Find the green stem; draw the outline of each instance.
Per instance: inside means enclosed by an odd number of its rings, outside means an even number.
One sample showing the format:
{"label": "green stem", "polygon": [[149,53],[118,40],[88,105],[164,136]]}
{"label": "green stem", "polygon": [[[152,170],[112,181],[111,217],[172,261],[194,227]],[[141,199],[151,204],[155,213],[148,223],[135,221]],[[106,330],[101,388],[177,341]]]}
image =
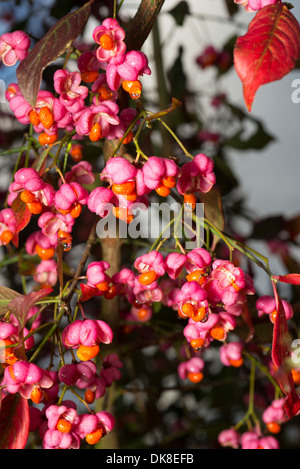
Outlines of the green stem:
{"label": "green stem", "polygon": [[192,159],[193,159],[193,155],[190,153],[188,151],[184,146],[180,140],[177,136],[171,129],[161,118],[157,118],[158,121],[165,127],[175,140],[181,148],[186,156]]}
{"label": "green stem", "polygon": [[276,381],[270,373],[267,367],[265,366],[253,356],[246,351],[243,352],[243,353],[249,360],[255,366],[266,376],[273,386],[276,392],[280,394],[278,395],[282,395],[282,392],[279,386]]}
{"label": "green stem", "polygon": [[117,14],[118,14],[121,7],[124,1],[125,0],[121,0],[117,8],[116,13]]}
{"label": "green stem", "polygon": [[[131,130],[141,117],[145,117],[145,111],[143,111],[139,113],[138,114],[133,120],[130,124],[123,136],[114,149],[113,153],[110,155],[109,159],[115,156],[118,151],[122,145],[123,142],[128,135]],[[144,123],[144,121],[143,121],[138,130],[136,135],[142,130],[139,130],[143,127]]]}
{"label": "green stem", "polygon": [[150,248],[148,252],[150,252],[154,250],[157,245],[158,245],[167,229],[168,229],[174,224],[175,220],[174,217],[165,227],[161,232],[159,236],[155,241]]}
{"label": "green stem", "polygon": [[60,308],[59,314],[57,316],[55,322],[47,333],[44,337],[40,344],[33,354],[29,360],[29,362],[34,362],[34,361],[40,352],[41,350],[47,342],[49,338],[53,335],[60,323],[60,322],[64,315],[66,311],[62,304]]}

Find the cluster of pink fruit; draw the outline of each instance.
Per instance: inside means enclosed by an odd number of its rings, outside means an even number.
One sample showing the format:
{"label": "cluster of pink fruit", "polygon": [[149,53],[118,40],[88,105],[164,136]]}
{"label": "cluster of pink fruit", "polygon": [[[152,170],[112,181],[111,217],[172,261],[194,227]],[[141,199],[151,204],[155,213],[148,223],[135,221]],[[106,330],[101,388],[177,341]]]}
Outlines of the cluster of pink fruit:
{"label": "cluster of pink fruit", "polygon": [[[55,287],[57,280],[56,248],[60,243],[66,252],[72,247],[72,232],[84,206],[102,218],[111,210],[117,218],[129,223],[133,220],[132,205],[139,201],[148,204],[152,191],[165,198],[174,190],[181,196],[186,209],[192,212],[197,202],[197,193],[208,193],[216,182],[212,158],[199,154],[180,167],[173,159],[153,156],[133,162],[118,156],[108,159],[101,174],[102,185],[89,192],[85,186],[94,182],[95,178],[92,167],[88,161],[80,161],[61,177],[56,190],[36,169],[28,167],[19,169],[9,187],[8,206],[0,212],[0,246],[14,242],[19,223],[13,207],[17,199],[31,216],[36,216],[39,229],[28,236],[25,248],[28,255],[39,255],[40,261],[34,274],[34,280],[43,286]],[[143,322],[151,319],[153,302],[161,302],[174,310],[179,317],[186,321],[183,333],[188,345],[190,357],[178,366],[179,377],[198,383],[202,380],[205,363],[200,354],[214,341],[221,342],[220,359],[224,366],[241,366],[243,362],[243,343],[229,340],[229,334],[236,328],[236,318],[242,315],[248,296],[254,294],[253,282],[248,274],[228,260],[214,259],[209,251],[203,248],[197,248],[187,252],[172,252],[165,257],[158,251],[151,251],[138,257],[132,269],[124,268],[110,277],[107,273],[110,265],[103,261],[90,262],[86,271],[86,284],[81,284],[83,302],[95,296],[111,299],[117,295],[126,299],[130,306],[128,318]],[[126,51],[124,31],[115,19],[108,18],[93,31],[93,38],[98,46],[96,50],[81,53],[77,61],[78,71],[59,70],[54,73],[54,86],[57,96],[48,91],[39,91],[36,104],[33,108],[24,98],[17,83],[10,84],[5,95],[19,123],[32,125],[42,146],[57,142],[59,131],[73,132],[76,138],[88,137],[93,142],[103,139],[122,139],[137,113],[131,108],[120,110],[117,102],[120,88],[128,92],[132,99],[140,98],[142,87],[139,78],[144,74],[150,74],[147,57],[140,51]],[[74,401],[59,401],[59,384],[85,391],[84,401],[89,404],[105,394],[106,388],[121,377],[120,370],[122,364],[115,353],[104,357],[100,371],[94,360],[100,354],[100,344],[111,344],[114,332],[105,321],[84,318],[69,323],[62,331],[62,346],[73,355],[72,364],[64,364],[57,372],[45,370],[14,353],[20,341],[18,323],[12,314],[4,317],[0,324],[1,363],[5,370],[0,392],[4,395],[17,393],[37,404],[43,404],[43,408],[31,406],[31,430],[38,429],[45,448],[79,448],[82,440],[94,445],[114,427],[114,417],[106,411],[79,415]],[[21,30],[1,36],[0,55],[6,66],[26,57],[31,41]],[[272,297],[263,297],[256,303],[259,314],[269,314],[272,322],[276,313],[276,306]],[[34,347],[34,330],[40,326],[38,315],[30,329],[22,328],[25,353]],[[220,442],[235,447],[239,439],[235,432],[220,435]],[[275,412],[265,420],[272,423],[283,418],[282,413]],[[290,305],[284,303],[287,319],[293,315]],[[256,436],[254,445],[261,447],[264,443]],[[28,317],[36,315],[39,311],[35,306]],[[274,404],[276,411],[283,408]]]}
{"label": "cluster of pink fruit", "polygon": [[[77,62],[78,71],[71,72],[64,68],[56,71],[53,80],[56,95],[48,91],[40,90],[38,94],[36,103],[33,108],[24,98],[17,83],[13,83],[8,86],[6,93],[6,97],[10,107],[18,121],[25,125],[32,124],[34,129],[39,135],[39,140],[42,145],[54,143],[58,137],[59,128],[72,132],[74,129],[77,136],[88,136],[93,142],[103,138],[110,139],[122,137],[127,127],[128,120],[132,120],[133,109],[124,109],[120,114],[117,102],[120,87],[127,91],[134,100],[141,95],[142,86],[139,79],[142,75],[151,73],[146,55],[139,51],[126,51],[125,39],[125,32],[120,26],[117,20],[109,18],[104,20],[101,26],[96,27],[93,33],[93,38],[99,46],[97,50],[84,52],[79,55]],[[31,40],[22,30],[2,35],[1,58],[5,64],[12,65],[18,60],[23,60],[27,55]],[[87,96],[91,98],[87,106],[86,101]],[[87,84],[92,84],[90,90]]]}

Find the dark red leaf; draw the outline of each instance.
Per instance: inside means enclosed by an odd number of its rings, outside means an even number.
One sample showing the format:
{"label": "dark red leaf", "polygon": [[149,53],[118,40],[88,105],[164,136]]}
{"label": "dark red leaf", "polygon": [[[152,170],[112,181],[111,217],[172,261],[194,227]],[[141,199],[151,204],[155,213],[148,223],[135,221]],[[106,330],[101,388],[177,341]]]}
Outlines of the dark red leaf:
{"label": "dark red leaf", "polygon": [[82,294],[80,298],[80,302],[84,302],[96,296],[99,296],[99,291],[97,288],[84,284],[80,284],[80,286]]}
{"label": "dark red leaf", "polygon": [[50,146],[47,148],[38,155],[35,159],[32,165],[32,168],[36,170],[41,177],[44,175],[44,172],[46,168],[47,158],[50,152],[51,148],[51,146]]}
{"label": "dark red leaf", "polygon": [[17,394],[10,394],[3,398],[0,415],[0,449],[24,449],[26,445],[29,433],[29,426],[30,422],[28,400]]}
{"label": "dark red leaf", "polygon": [[67,50],[82,31],[90,14],[92,4],[95,0],[91,0],[82,7],[71,12],[59,20],[46,34],[41,40],[37,42],[26,58],[21,61],[16,71],[17,75],[18,83],[21,92],[27,102],[33,107],[35,106],[38,92],[39,91],[42,78],[42,74],[45,68],[63,54]]}
{"label": "dark red leaf", "polygon": [[18,233],[22,230],[27,226],[31,219],[32,214],[31,213],[28,209],[25,203],[21,200],[20,195],[19,193],[16,198],[12,203],[11,207],[14,213],[16,220],[15,236],[14,237],[12,241],[17,248],[18,246]]}
{"label": "dark red leaf", "polygon": [[300,285],[300,274],[292,273],[293,274],[288,274],[281,276],[275,277],[281,282],[296,285]]}
{"label": "dark red leaf", "polygon": [[287,6],[282,3],[277,3],[265,7],[258,11],[254,18],[249,25],[248,31],[245,35],[238,38],[234,50],[234,60],[236,71],[243,84],[243,90],[245,102],[248,109],[250,112],[256,92],[260,86],[280,79],[290,72],[295,66],[300,54],[300,27],[298,22]]}
{"label": "dark red leaf", "polygon": [[28,318],[28,314],[30,309],[39,301],[43,298],[49,295],[53,290],[52,288],[44,288],[37,291],[34,291],[26,295],[22,295],[18,296],[11,301],[8,306],[10,311],[14,314],[19,323],[19,324],[22,329],[25,325]]}
{"label": "dark red leaf", "polygon": [[272,360],[276,368],[275,377],[281,389],[286,396],[285,409],[287,417],[287,420],[295,416],[300,410],[300,399],[296,391],[291,371],[287,367],[287,361],[291,354],[290,350],[291,340],[289,334],[285,312],[281,300],[277,294],[276,298],[277,302],[277,313],[275,319],[273,331],[272,354]]}

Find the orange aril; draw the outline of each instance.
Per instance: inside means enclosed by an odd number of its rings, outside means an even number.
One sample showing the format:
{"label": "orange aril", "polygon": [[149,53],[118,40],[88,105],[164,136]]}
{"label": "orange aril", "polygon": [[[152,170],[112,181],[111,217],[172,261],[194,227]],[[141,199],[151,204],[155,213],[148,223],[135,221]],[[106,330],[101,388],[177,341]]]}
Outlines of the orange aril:
{"label": "orange aril", "polygon": [[111,99],[113,95],[112,91],[108,89],[109,88],[105,85],[101,85],[98,90],[98,97],[100,101],[105,101]]}
{"label": "orange aril", "polygon": [[188,373],[188,375],[187,376],[190,381],[194,383],[198,383],[202,380],[204,376],[202,372],[197,372],[199,373]]}
{"label": "orange aril", "polygon": [[204,339],[200,338],[196,339],[192,339],[190,343],[191,345],[194,349],[198,349],[202,347],[203,346],[205,342]]}
{"label": "orange aril", "polygon": [[135,189],[135,182],[133,181],[127,181],[127,182],[120,184],[113,184],[111,188],[114,193],[118,195],[129,195],[134,193]]}
{"label": "orange aril", "polygon": [[203,276],[204,275],[204,271],[201,269],[196,269],[198,270],[193,271],[189,274],[186,277],[186,278],[188,282],[195,281],[201,284],[203,284],[205,280]]}
{"label": "orange aril", "polygon": [[59,135],[55,134],[50,135],[45,132],[42,132],[39,136],[39,142],[42,146],[49,145],[55,143],[58,137],[58,136]]}
{"label": "orange aril", "polygon": [[[8,365],[12,365],[18,360],[15,356],[13,352],[14,347],[10,347],[15,343],[10,339],[4,339],[0,341],[0,361],[2,364],[5,363]],[[5,348],[1,347],[5,346]]]}
{"label": "orange aril", "polygon": [[41,213],[43,208],[42,205],[39,200],[33,200],[32,202],[28,202],[26,205],[30,213],[31,212],[33,214],[39,214]]}
{"label": "orange aril", "polygon": [[235,282],[233,282],[232,285],[237,292],[241,291],[240,290],[240,287],[238,285],[237,286]]}
{"label": "orange aril", "polygon": [[60,419],[59,419],[56,426],[57,430],[61,432],[62,433],[68,433],[71,431],[72,427],[72,423],[63,418]]}
{"label": "orange aril", "polygon": [[163,185],[158,186],[155,190],[157,193],[159,195],[163,197],[167,197],[170,193],[170,188],[167,187]]}
{"label": "orange aril", "polygon": [[274,434],[276,434],[280,432],[281,430],[281,425],[276,422],[270,422],[266,424],[268,431]]}
{"label": "orange aril", "polygon": [[80,203],[74,203],[72,207],[69,213],[70,213],[70,215],[74,218],[78,218],[81,213],[82,209],[82,207]]}
{"label": "orange aril", "polygon": [[202,321],[204,318],[206,314],[206,309],[205,307],[201,307],[197,309],[195,313],[192,317],[192,319],[196,322]]}
{"label": "orange aril", "polygon": [[133,202],[137,200],[137,196],[138,197],[136,193],[134,193],[130,194],[121,196],[125,198],[125,199],[129,201],[133,201]]}
{"label": "orange aril", "polygon": [[93,445],[99,442],[103,435],[103,429],[101,428],[96,428],[94,431],[86,435],[85,440],[86,438],[87,443]]}
{"label": "orange aril", "polygon": [[121,220],[122,220],[129,224],[133,219],[134,218],[132,214],[129,213],[127,208],[123,207],[113,207],[113,208],[112,212],[115,217],[120,219]]}
{"label": "orange aril", "polygon": [[36,197],[35,196],[33,193],[27,190],[23,190],[20,195],[20,199],[25,203],[30,203],[34,201]]}
{"label": "orange aril", "polygon": [[184,206],[187,211],[192,211],[195,209],[196,205],[196,201],[197,201],[196,197],[194,193],[190,193],[192,194],[184,194]]}
{"label": "orange aril", "polygon": [[91,389],[87,389],[89,390],[86,390],[84,397],[85,401],[89,404],[92,404],[94,402],[95,398],[95,394]]}
{"label": "orange aril", "polygon": [[109,287],[109,285],[107,281],[103,281],[96,285],[96,289],[97,287],[100,291],[104,292],[108,291]]}
{"label": "orange aril", "polygon": [[157,275],[155,271],[151,270],[148,271],[140,274],[138,278],[140,283],[144,285],[149,285],[154,282],[157,278]]}
{"label": "orange aril", "polygon": [[9,374],[10,374],[12,379],[16,381],[16,378],[14,374],[13,365],[9,365],[7,369],[8,369]]}
{"label": "orange aril", "polygon": [[13,237],[13,233],[9,230],[3,230],[0,236],[0,241],[3,245],[7,245],[12,239]]}
{"label": "orange aril", "polygon": [[40,122],[39,116],[37,112],[38,111],[33,110],[31,112],[30,110],[29,117],[30,123],[36,126],[38,126]]}
{"label": "orange aril", "polygon": [[57,233],[59,238],[61,239],[68,238],[72,238],[70,234],[71,233],[68,233],[64,231],[59,229]]}
{"label": "orange aril", "polygon": [[120,141],[121,139],[123,144],[127,144],[131,142],[133,140],[134,134],[132,130],[130,130],[125,138],[121,137],[120,136]]}
{"label": "orange aril", "polygon": [[97,344],[92,346],[85,346],[81,344],[78,348],[77,351],[77,357],[82,361],[86,361],[91,360],[97,356],[100,351],[100,347]]}
{"label": "orange aril", "polygon": [[82,150],[80,145],[74,145],[71,149],[70,154],[72,158],[75,162],[78,162],[82,160],[83,156]]}
{"label": "orange aril", "polygon": [[139,80],[129,81],[125,80],[122,82],[122,86],[125,91],[127,91],[132,99],[136,99],[140,97],[142,89],[142,85],[140,81]]}
{"label": "orange aril", "polygon": [[186,319],[186,314],[185,316],[179,307],[177,310],[178,317],[184,319]]}
{"label": "orange aril", "polygon": [[100,44],[101,47],[106,50],[112,50],[115,44],[113,38],[108,34],[105,33],[101,35],[99,44]]}
{"label": "orange aril", "polygon": [[277,315],[277,311],[276,310],[274,311],[270,314],[270,318],[273,323],[274,323]]}
{"label": "orange aril", "polygon": [[35,404],[39,404],[41,401],[43,397],[43,393],[39,386],[35,386],[31,393],[31,399]]}
{"label": "orange aril", "polygon": [[41,108],[38,114],[38,117],[41,123],[46,129],[50,129],[53,126],[54,120],[53,114],[47,106],[45,106]]}
{"label": "orange aril", "polygon": [[87,82],[85,83],[90,83],[95,82],[99,75],[100,74],[96,71],[86,71],[81,73],[81,77],[82,81]]}
{"label": "orange aril", "polygon": [[91,141],[95,142],[102,138],[102,132],[101,127],[99,123],[94,123],[89,134],[89,137]]}
{"label": "orange aril", "polygon": [[238,368],[238,367],[242,366],[243,362],[243,358],[242,357],[239,359],[233,360],[229,360],[231,366]]}
{"label": "orange aril", "polygon": [[225,337],[225,333],[224,329],[220,326],[216,325],[210,330],[210,334],[214,339],[222,341]]}
{"label": "orange aril", "polygon": [[300,370],[292,369],[291,372],[293,380],[296,386],[300,385]]}
{"label": "orange aril", "polygon": [[168,188],[172,188],[175,187],[176,183],[176,179],[174,177],[168,176],[162,179],[162,181],[163,185]]}
{"label": "orange aril", "polygon": [[39,245],[37,244],[35,248],[35,250],[38,256],[43,260],[47,260],[51,259],[54,255],[55,253],[55,249],[53,248],[43,248]]}
{"label": "orange aril", "polygon": [[188,303],[183,304],[181,308],[182,312],[185,316],[190,317],[190,318],[196,314],[196,310],[195,306],[190,303],[186,302]]}
{"label": "orange aril", "polygon": [[64,209],[58,208],[58,210],[59,210],[61,214],[66,215],[70,213],[70,209]]}
{"label": "orange aril", "polygon": [[147,317],[148,313],[148,310],[145,308],[141,308],[140,310],[139,308],[138,315],[137,313],[139,320],[143,320]]}

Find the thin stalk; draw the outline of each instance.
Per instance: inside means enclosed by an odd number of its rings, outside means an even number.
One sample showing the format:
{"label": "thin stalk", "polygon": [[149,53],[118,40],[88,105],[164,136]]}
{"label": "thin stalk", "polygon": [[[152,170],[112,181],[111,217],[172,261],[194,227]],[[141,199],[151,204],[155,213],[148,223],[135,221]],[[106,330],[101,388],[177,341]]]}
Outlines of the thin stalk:
{"label": "thin stalk", "polygon": [[47,342],[49,338],[53,335],[59,325],[61,320],[66,312],[64,307],[61,307],[59,313],[56,318],[55,322],[50,329],[46,334],[38,347],[29,360],[29,362],[34,362],[34,361],[40,352],[41,350]]}
{"label": "thin stalk", "polygon": [[168,131],[176,141],[183,151],[186,156],[192,159],[193,159],[193,155],[190,153],[188,151],[177,136],[171,129],[161,118],[157,118],[157,119]]}

